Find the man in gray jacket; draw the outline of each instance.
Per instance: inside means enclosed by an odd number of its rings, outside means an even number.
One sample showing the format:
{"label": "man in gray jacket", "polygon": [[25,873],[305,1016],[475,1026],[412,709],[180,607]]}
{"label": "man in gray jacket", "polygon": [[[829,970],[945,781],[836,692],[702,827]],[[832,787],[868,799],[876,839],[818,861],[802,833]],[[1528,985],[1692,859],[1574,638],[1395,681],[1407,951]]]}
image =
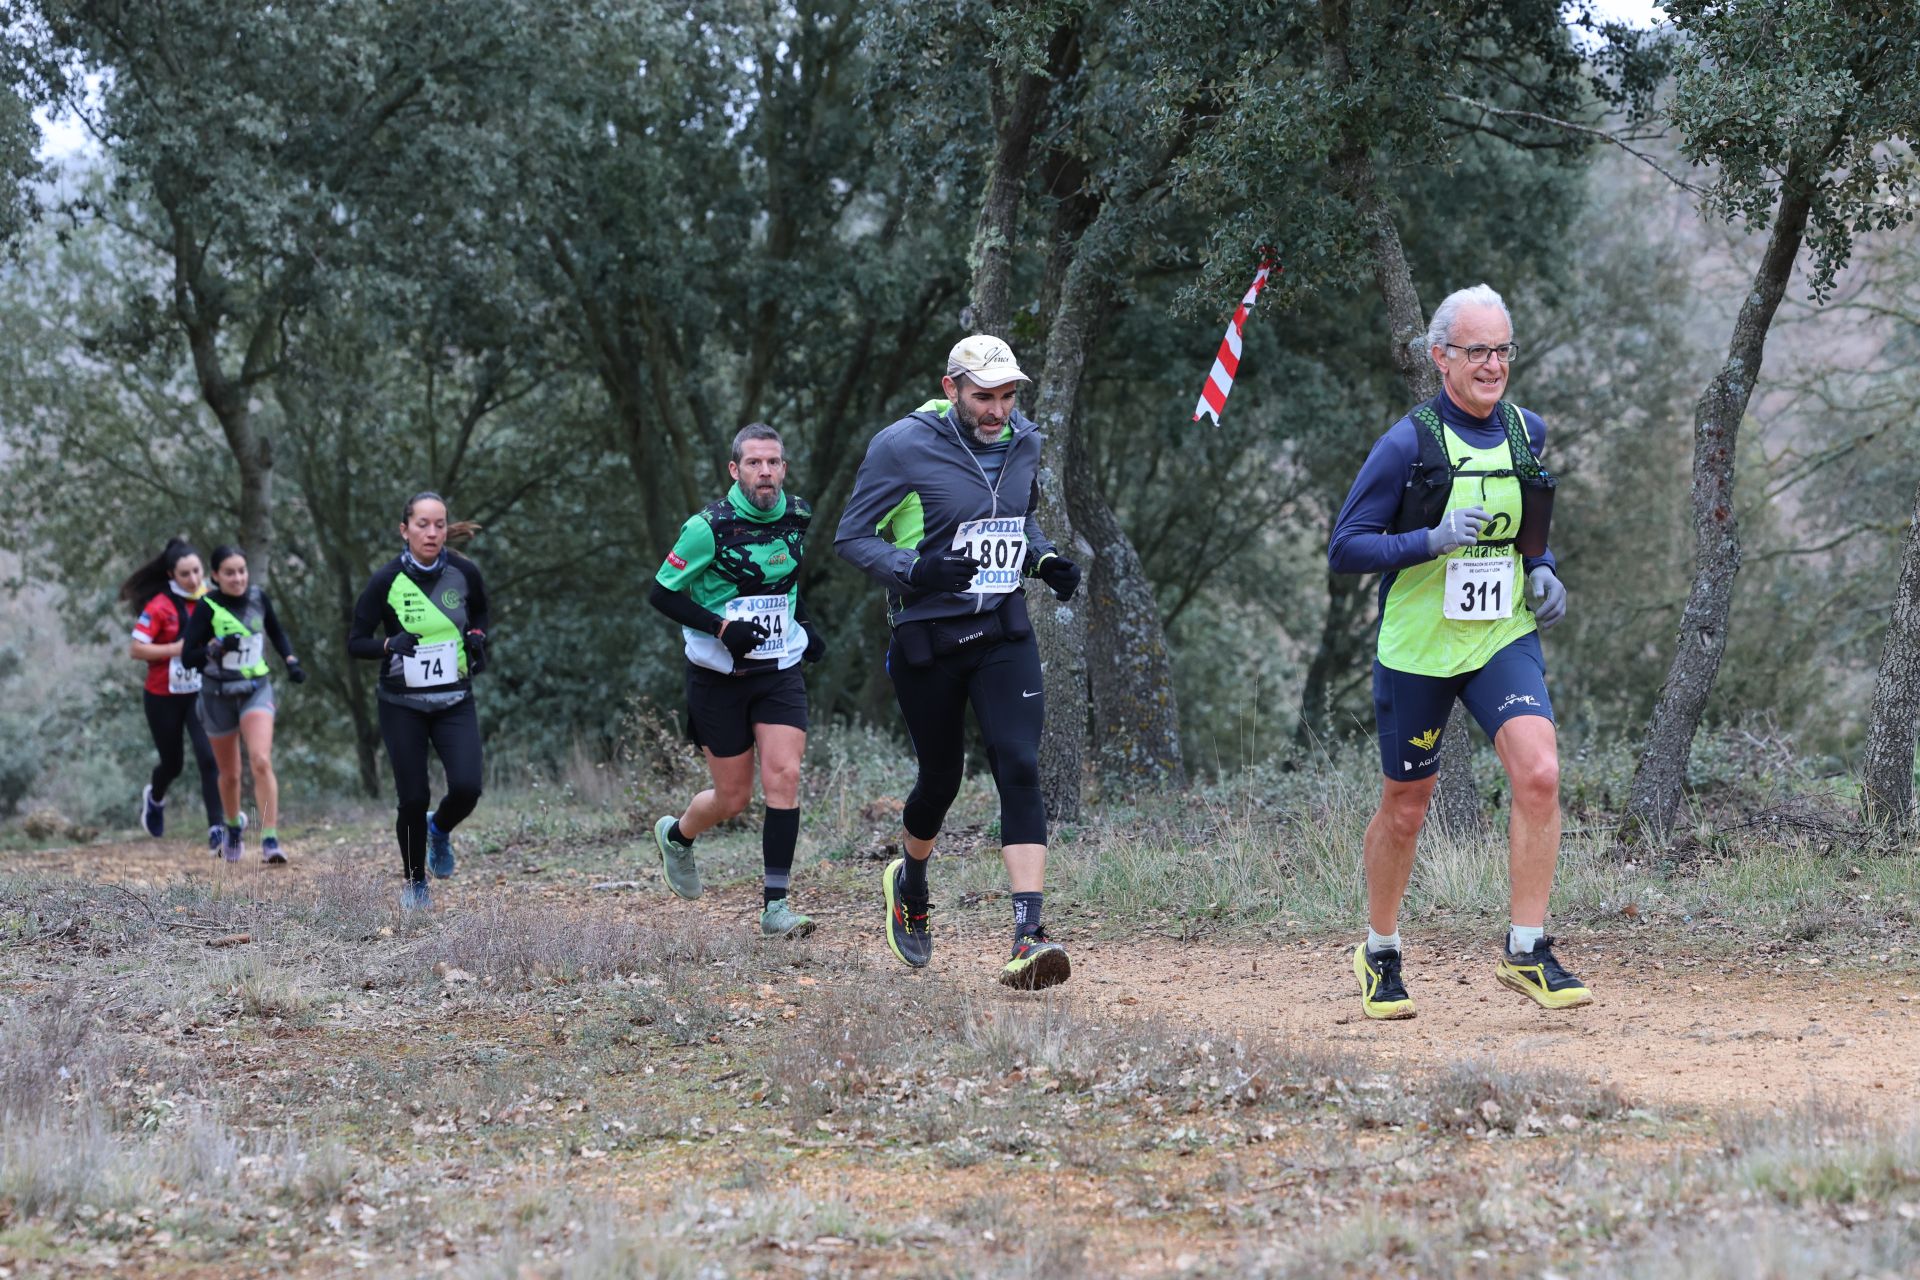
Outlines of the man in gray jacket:
{"label": "man in gray jacket", "polygon": [[1012,890],[1016,939],[999,981],[1023,990],[1064,983],[1071,971],[1066,951],[1040,925],[1047,831],[1037,763],[1044,709],[1041,668],[1025,604],[1022,578],[1037,576],[1064,602],[1075,594],[1082,571],[1056,551],[1035,520],[1042,436],[1015,407],[1019,384],[1028,381],[1004,341],[975,335],[954,346],[942,384],[946,399],[932,401],[874,436],[835,537],[835,551],[887,587],[892,640],[886,662],[917,758],[919,774],[903,810],[906,856],[890,863],[883,874],[889,947],[905,964],[923,968],[931,957],[926,867],[942,822],[964,778],[964,708],[972,704],[1001,802],[1001,842]]}

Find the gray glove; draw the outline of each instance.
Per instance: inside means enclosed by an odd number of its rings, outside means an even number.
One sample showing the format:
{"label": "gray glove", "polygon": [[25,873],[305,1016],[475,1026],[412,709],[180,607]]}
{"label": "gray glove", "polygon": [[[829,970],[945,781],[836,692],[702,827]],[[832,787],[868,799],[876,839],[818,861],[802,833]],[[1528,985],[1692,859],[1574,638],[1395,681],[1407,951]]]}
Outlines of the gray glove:
{"label": "gray glove", "polygon": [[1482,528],[1489,520],[1489,513],[1482,507],[1475,506],[1449,511],[1437,526],[1427,531],[1427,549],[1430,559],[1444,556],[1461,547],[1475,543]]}
{"label": "gray glove", "polygon": [[1539,565],[1529,572],[1527,579],[1529,604],[1534,614],[1537,627],[1542,631],[1548,630],[1564,617],[1567,606],[1567,590],[1551,569],[1545,565]]}

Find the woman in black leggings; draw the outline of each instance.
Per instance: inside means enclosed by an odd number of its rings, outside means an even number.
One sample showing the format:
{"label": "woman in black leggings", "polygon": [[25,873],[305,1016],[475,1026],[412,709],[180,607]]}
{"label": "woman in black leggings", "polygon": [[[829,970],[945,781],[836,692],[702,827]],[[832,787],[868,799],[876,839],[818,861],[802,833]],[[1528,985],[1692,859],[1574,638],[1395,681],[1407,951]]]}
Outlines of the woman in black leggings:
{"label": "woman in black leggings", "polygon": [[195,549],[182,539],[174,538],[152,559],[133,572],[120,588],[119,598],[138,612],[128,656],[147,666],[142,701],[159,758],[141,795],[140,822],[143,829],[156,838],[164,835],[166,792],[184,768],[183,732],[192,744],[207,818],[209,847],[216,858],[223,850],[222,808],[217,765],[211,744],[196,711],[202,675],[181,663],[181,652],[188,621],[201,605],[206,583],[203,561]]}
{"label": "woman in black leggings", "polygon": [[[471,678],[484,669],[489,618],[485,589],[476,565],[445,547],[449,536],[467,536],[477,527],[465,522],[449,526],[445,500],[427,491],[408,500],[402,522],[403,552],[375,573],[356,603],[347,647],[353,656],[382,662],[377,689],[379,724],[394,774],[398,800],[397,835],[405,878],[400,902],[405,910],[430,908],[427,871],[444,880],[455,870],[450,832],[474,809],[482,789],[482,749]],[[440,755],[448,787],[437,808],[429,812],[428,746]]]}

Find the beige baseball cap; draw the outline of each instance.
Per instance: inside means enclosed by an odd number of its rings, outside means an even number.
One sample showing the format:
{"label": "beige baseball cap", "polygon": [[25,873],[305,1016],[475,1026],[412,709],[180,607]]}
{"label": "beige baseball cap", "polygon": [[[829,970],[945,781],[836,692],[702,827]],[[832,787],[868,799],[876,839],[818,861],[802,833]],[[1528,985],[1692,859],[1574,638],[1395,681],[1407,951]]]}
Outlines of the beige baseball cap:
{"label": "beige baseball cap", "polygon": [[956,344],[950,351],[947,373],[950,377],[965,376],[982,388],[995,388],[1014,381],[1032,381],[1019,368],[1010,349],[1004,341],[991,335],[972,335]]}

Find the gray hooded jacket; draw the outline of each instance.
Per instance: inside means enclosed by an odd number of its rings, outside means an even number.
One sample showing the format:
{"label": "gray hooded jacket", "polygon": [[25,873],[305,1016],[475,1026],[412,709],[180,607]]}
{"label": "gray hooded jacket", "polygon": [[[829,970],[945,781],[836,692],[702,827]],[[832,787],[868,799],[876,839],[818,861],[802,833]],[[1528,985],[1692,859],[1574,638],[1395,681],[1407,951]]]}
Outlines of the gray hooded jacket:
{"label": "gray hooded jacket", "polygon": [[951,551],[957,531],[963,522],[996,517],[1024,518],[1028,566],[1055,549],[1034,519],[1043,436],[1035,424],[1016,411],[1010,420],[1013,435],[996,483],[989,483],[986,470],[963,439],[944,402],[935,401],[880,431],[869,445],[833,542],[837,553],[887,587],[890,623],[982,613],[999,608],[1011,594],[920,593],[909,586],[907,576],[918,557]]}

